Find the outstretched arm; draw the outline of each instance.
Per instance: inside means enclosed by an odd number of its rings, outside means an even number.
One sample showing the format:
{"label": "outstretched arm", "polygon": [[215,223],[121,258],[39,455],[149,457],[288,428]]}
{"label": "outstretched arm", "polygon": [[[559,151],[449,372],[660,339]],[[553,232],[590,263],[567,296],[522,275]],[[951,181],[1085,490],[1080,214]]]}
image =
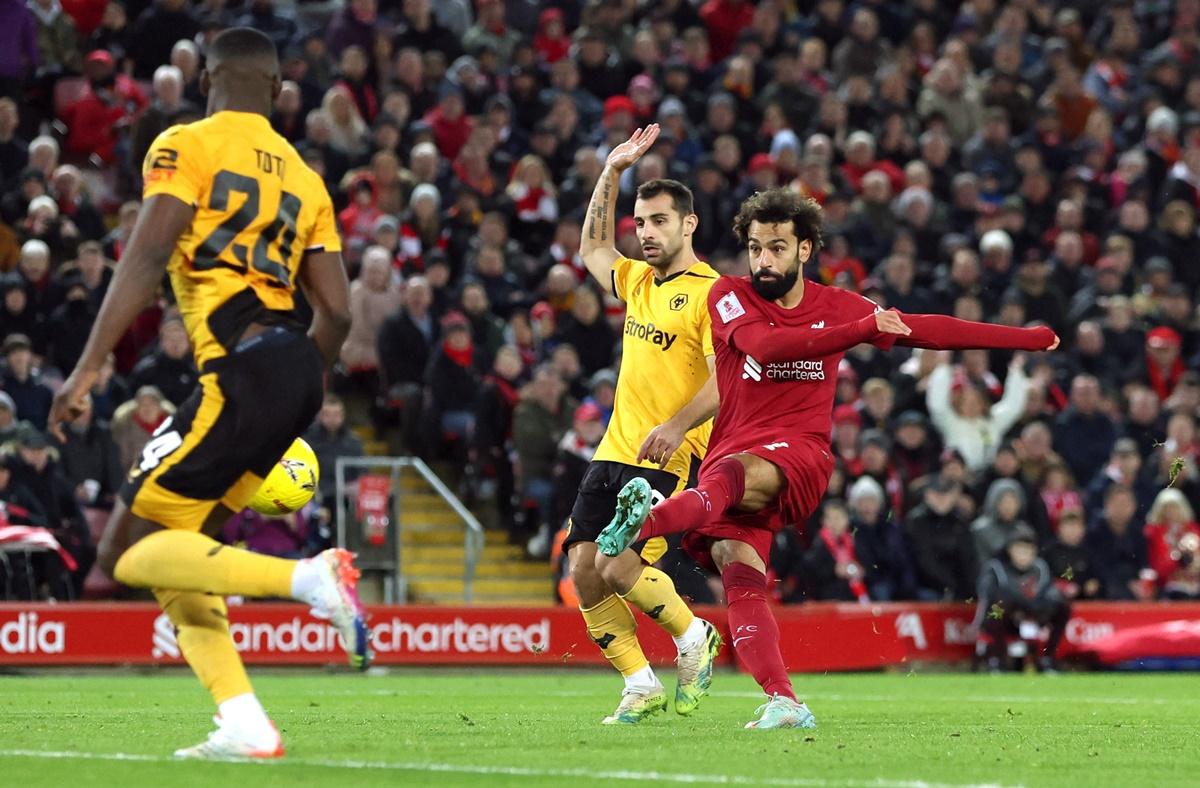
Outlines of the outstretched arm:
{"label": "outstretched arm", "polygon": [[81,356],[72,372],[55,397],[50,420],[51,430],[58,431],[60,424],[76,417],[84,408],[86,398],[97,378],[104,361],[136,317],[155,295],[178,239],[188,226],[194,214],[194,207],[171,194],[155,194],[147,199],[138,218],[129,243],[106,294]]}
{"label": "outstretched arm", "polygon": [[849,350],[859,344],[870,342],[891,346],[886,342],[878,342],[881,338],[890,335],[903,335],[906,330],[897,312],[879,311],[850,322],[823,328],[789,327],[774,326],[762,320],[739,326],[731,335],[731,343],[742,352],[763,363],[776,363],[820,358]]}
{"label": "outstretched arm", "polygon": [[936,350],[982,349],[1009,349],[1035,352],[1056,349],[1059,343],[1057,336],[1049,327],[1017,328],[963,320],[941,315],[896,313],[910,330],[908,334],[900,336],[897,340],[898,345]]}

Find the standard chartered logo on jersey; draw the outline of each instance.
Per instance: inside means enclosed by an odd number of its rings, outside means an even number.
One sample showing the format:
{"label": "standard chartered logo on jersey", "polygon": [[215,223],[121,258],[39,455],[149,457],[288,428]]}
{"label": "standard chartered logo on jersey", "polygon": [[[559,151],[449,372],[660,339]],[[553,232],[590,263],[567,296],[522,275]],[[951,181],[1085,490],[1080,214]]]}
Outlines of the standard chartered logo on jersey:
{"label": "standard chartered logo on jersey", "polygon": [[765,377],[769,380],[782,381],[822,381],[826,378],[823,360],[799,360],[787,362],[768,363],[765,368],[760,362],[747,355],[743,367],[742,378],[759,382]]}

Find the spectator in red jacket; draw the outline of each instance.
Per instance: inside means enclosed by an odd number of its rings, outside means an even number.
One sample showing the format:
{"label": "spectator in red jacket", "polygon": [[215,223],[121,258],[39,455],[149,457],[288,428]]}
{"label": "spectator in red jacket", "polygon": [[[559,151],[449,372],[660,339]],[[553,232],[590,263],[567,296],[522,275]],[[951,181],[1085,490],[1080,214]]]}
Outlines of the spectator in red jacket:
{"label": "spectator in red jacket", "polygon": [[1158,494],[1148,516],[1144,532],[1146,538],[1150,567],[1156,572],[1159,589],[1166,599],[1200,599],[1200,524],[1196,523],[1193,509],[1182,491],[1168,487]]}
{"label": "spectator in red jacket", "polygon": [[865,131],[855,131],[847,137],[845,149],[846,161],[839,169],[848,184],[858,193],[862,193],[862,182],[865,175],[876,169],[887,175],[893,193],[899,193],[904,189],[905,179],[903,171],[889,160],[875,160],[876,145],[874,136]]}
{"label": "spectator in red jacket", "polygon": [[448,159],[455,159],[466,144],[474,128],[474,121],[465,114],[465,106],[462,90],[458,85],[448,84],[441,89],[438,102],[425,116],[424,120],[431,126],[436,144],[442,156]]}
{"label": "spectator in red jacket", "polygon": [[1146,339],[1146,367],[1143,380],[1155,391],[1161,401],[1166,401],[1171,395],[1185,371],[1185,366],[1181,356],[1181,338],[1173,328],[1160,326],[1148,332]]}
{"label": "spectator in red jacket", "polygon": [[73,154],[86,157],[94,155],[109,164],[117,162],[119,157],[118,145],[124,140],[125,132],[148,103],[144,93],[131,78],[123,74],[116,74],[112,55],[103,50],[95,50],[84,59],[84,70],[89,79],[90,88],[84,96],[66,107],[63,112],[63,120],[68,127],[67,150]]}
{"label": "spectator in red jacket", "polygon": [[754,14],[754,5],[744,0],[709,0],[700,7],[699,14],[707,29],[712,58],[716,60],[722,60],[732,53],[738,34],[752,23]]}
{"label": "spectator in red jacket", "polygon": [[363,174],[354,178],[347,190],[352,201],[337,216],[348,251],[356,257],[365,245],[371,241],[378,221],[383,215],[377,204],[377,197],[374,182],[369,174]]}
{"label": "spectator in red jacket", "polygon": [[538,54],[540,60],[545,64],[553,64],[566,57],[570,49],[571,39],[565,34],[564,15],[562,9],[550,7],[541,11],[538,21],[538,31],[533,40],[534,47]]}

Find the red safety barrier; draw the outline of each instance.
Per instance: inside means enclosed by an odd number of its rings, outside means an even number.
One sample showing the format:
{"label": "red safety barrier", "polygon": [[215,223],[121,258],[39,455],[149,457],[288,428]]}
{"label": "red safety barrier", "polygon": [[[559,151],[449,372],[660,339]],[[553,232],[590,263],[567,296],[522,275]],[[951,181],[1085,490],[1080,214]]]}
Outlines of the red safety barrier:
{"label": "red safety barrier", "polygon": [[[526,608],[379,606],[369,610],[378,665],[529,665],[604,664],[600,651],[590,643],[577,610],[562,607]],[[785,663],[791,671],[811,671],[871,669],[917,662],[957,662],[970,658],[974,636],[970,626],[974,608],[964,605],[901,603],[871,605],[821,603],[777,608]],[[174,664],[182,662],[171,623],[154,605],[143,603],[78,603],[70,604],[0,604],[0,666]],[[232,637],[247,663],[263,665],[320,665],[343,662],[335,631],[295,604],[253,603],[230,607]],[[1200,604],[1148,604],[1088,603],[1076,606],[1062,650],[1064,656],[1088,654],[1089,645],[1128,629],[1169,621],[1200,622]],[[675,649],[669,637],[649,620],[643,620],[638,632],[649,658],[658,665],[674,661]],[[729,638],[724,608],[699,608],[697,612],[714,623]],[[733,650],[727,647],[721,654],[724,664],[734,664]]]}

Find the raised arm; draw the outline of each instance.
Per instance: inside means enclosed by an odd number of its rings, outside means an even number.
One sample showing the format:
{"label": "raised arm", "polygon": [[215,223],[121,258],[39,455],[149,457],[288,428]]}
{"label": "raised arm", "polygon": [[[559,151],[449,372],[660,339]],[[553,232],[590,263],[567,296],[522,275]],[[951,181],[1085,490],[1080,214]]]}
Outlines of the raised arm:
{"label": "raised arm", "polygon": [[952,413],[951,400],[952,381],[953,373],[949,364],[944,362],[937,365],[929,375],[926,393],[926,405],[934,424],[939,430],[944,431]]}
{"label": "raised arm", "polygon": [[1030,384],[1023,368],[1024,360],[1021,354],[1016,354],[1010,366],[1006,378],[1002,398],[991,407],[990,413],[995,431],[999,436],[1006,433],[1020,418],[1024,411]]}
{"label": "raised arm", "polygon": [[78,416],[85,407],[85,400],[96,381],[104,361],[136,317],[155,295],[178,239],[191,222],[194,212],[191,205],[172,195],[156,194],[147,199],[140,213],[128,246],[115,272],[83,351],[74,370],[63,384],[54,400],[50,418],[50,429],[58,431],[62,423]]}
{"label": "raised arm", "polygon": [[653,144],[659,135],[658,124],[653,124],[644,129],[638,128],[629,139],[613,148],[609,154],[590,201],[581,233],[580,255],[588,270],[607,292],[614,295],[613,264],[622,257],[616,248],[615,213],[621,173],[637,162]]}

